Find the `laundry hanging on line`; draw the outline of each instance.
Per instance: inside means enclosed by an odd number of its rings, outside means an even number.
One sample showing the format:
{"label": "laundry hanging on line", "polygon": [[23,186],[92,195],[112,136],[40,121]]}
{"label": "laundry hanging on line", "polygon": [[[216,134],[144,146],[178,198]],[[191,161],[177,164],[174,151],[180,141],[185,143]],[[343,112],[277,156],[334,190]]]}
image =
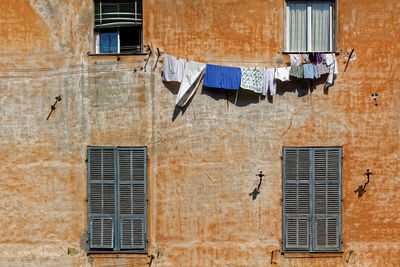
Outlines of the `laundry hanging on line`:
{"label": "laundry hanging on line", "polygon": [[206,67],[206,71],[203,85],[207,87],[220,88],[230,90],[238,90],[240,86],[241,78],[241,70],[240,68],[221,66],[217,65],[207,64]]}
{"label": "laundry hanging on line", "polygon": [[[205,73],[204,86],[238,91],[239,87],[266,95],[269,91],[271,96],[276,94],[276,80],[280,80],[284,82],[291,80],[290,76],[302,79],[318,79],[321,75],[329,73],[326,82],[326,86],[333,85],[333,77],[338,73],[338,69],[336,57],[334,53],[310,55],[306,54],[289,54],[291,66],[274,68],[243,68],[222,66],[190,61],[164,54],[164,64],[162,77],[164,81],[176,81],[181,82],[181,84],[177,98],[176,105],[183,107],[194,94],[202,79]],[[271,77],[273,71],[273,79]]]}
{"label": "laundry hanging on line", "polygon": [[177,106],[181,107],[185,106],[190,99],[196,91],[203,77],[206,64],[204,63],[196,62],[192,61],[188,61],[185,65],[183,77],[175,103]]}
{"label": "laundry hanging on line", "polygon": [[186,60],[165,54],[164,55],[164,63],[162,71],[162,78],[164,81],[175,82],[182,82]]}

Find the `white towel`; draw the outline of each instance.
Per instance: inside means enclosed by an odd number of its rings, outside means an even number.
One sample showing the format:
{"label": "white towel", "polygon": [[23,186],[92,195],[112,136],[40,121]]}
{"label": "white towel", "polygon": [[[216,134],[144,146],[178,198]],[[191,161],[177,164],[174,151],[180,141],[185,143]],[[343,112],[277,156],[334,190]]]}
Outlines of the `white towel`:
{"label": "white towel", "polygon": [[182,59],[172,56],[165,54],[164,55],[163,73],[162,77],[163,81],[170,81],[181,82],[183,77],[186,60]]}
{"label": "white towel", "polygon": [[196,91],[198,86],[200,83],[203,76],[206,65],[205,63],[194,62],[192,61],[188,61],[185,66],[183,78],[180,87],[176,100],[176,105],[182,107],[186,105],[186,104]]}

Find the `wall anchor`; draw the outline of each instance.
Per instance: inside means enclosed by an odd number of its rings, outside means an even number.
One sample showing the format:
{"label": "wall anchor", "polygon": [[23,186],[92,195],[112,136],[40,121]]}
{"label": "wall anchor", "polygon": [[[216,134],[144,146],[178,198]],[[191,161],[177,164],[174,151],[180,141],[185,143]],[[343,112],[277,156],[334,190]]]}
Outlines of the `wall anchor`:
{"label": "wall anchor", "polygon": [[371,97],[374,99],[375,105],[376,106],[378,106],[377,99],[377,97],[380,95],[377,93],[373,93],[372,95],[371,93]]}

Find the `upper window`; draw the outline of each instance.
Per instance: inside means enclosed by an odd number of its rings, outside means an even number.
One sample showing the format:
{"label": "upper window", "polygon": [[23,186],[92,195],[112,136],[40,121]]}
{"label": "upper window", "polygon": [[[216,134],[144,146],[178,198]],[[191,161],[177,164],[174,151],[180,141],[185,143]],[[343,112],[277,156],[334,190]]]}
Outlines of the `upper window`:
{"label": "upper window", "polygon": [[147,174],[146,168],[147,164],[146,148],[124,148],[102,147],[90,147],[88,150],[88,226],[89,250],[134,251],[146,251],[147,247],[147,196],[146,192]]}
{"label": "upper window", "polygon": [[283,153],[283,249],[286,251],[341,251],[341,158],[342,152],[341,148],[333,147],[331,148],[284,148]]}
{"label": "upper window", "polygon": [[142,50],[142,0],[127,0],[123,1],[113,0],[95,0],[95,24],[96,46],[96,54],[129,54],[140,53]]}
{"label": "upper window", "polygon": [[334,37],[335,22],[334,9],[334,1],[287,1],[286,4],[286,51],[310,52],[314,51],[319,52],[326,52],[335,50]]}

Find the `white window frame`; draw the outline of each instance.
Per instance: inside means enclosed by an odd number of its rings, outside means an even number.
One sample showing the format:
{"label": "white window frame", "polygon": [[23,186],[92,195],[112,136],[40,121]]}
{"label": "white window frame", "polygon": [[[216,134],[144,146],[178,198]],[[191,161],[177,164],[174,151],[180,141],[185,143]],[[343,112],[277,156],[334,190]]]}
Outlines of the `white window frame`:
{"label": "white window frame", "polygon": [[[297,1],[300,3],[307,3],[307,51],[294,51],[290,50],[289,46],[290,42],[289,30],[290,20],[289,13],[290,15],[290,10],[288,2],[297,2],[292,0],[286,0],[285,3],[286,16],[285,21],[285,51],[288,52],[333,52],[335,48],[334,43],[334,32],[336,32],[336,28],[334,24],[334,17],[336,14],[334,13],[335,1],[329,0],[314,0]],[[329,51],[317,51],[313,50],[311,46],[312,40],[312,24],[311,26],[312,20],[312,9],[310,3],[313,2],[330,2],[330,24],[329,22],[330,32]]]}
{"label": "white window frame", "polygon": [[[108,54],[106,53],[101,53],[100,50],[101,50],[100,43],[100,29],[96,29],[94,30],[95,40],[95,53],[100,55],[103,54]],[[103,6],[109,6],[118,5],[117,2],[113,3],[112,0],[101,0],[99,1],[100,9],[100,19],[102,14],[101,10]],[[120,27],[118,26],[114,27],[109,27],[117,29],[117,53],[115,54],[121,54],[121,46]],[[143,25],[141,22],[140,37],[140,51],[132,53],[126,53],[129,54],[133,54],[142,53],[143,49]],[[138,3],[134,0],[135,20],[136,22],[141,20],[143,19],[138,18]],[[128,2],[131,0],[127,0],[124,2]],[[139,15],[143,18],[143,14]]]}

